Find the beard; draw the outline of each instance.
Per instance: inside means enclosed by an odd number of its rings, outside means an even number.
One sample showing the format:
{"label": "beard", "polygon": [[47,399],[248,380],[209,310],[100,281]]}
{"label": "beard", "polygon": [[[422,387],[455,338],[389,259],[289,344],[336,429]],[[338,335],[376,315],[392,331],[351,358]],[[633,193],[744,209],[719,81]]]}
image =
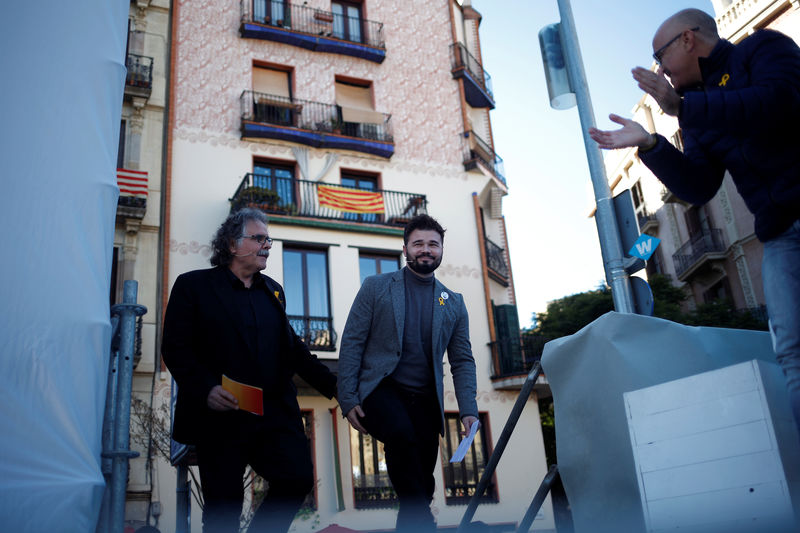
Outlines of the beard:
{"label": "beard", "polygon": [[[441,265],[442,256],[435,260],[431,254],[421,254],[415,257],[406,259],[407,265],[416,273],[425,275],[433,272]],[[430,263],[422,263],[418,261],[421,257],[426,257],[432,260]]]}

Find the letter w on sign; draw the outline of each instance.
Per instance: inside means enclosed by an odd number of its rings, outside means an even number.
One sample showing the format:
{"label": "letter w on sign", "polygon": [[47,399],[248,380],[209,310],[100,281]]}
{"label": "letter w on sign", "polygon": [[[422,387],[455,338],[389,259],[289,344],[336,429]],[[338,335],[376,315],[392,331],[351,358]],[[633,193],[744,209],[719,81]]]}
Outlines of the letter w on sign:
{"label": "letter w on sign", "polygon": [[643,234],[638,238],[629,252],[628,255],[640,258],[644,260],[649,260],[660,242],[659,238]]}

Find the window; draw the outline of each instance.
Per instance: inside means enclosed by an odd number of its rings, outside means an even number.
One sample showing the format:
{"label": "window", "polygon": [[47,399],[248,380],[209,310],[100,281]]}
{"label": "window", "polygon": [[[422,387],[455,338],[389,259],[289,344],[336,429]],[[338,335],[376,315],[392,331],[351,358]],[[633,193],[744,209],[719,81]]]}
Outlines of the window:
{"label": "window", "polygon": [[291,23],[291,6],[284,0],[253,0],[253,20],[259,23],[282,27],[290,27]]}
{"label": "window", "polygon": [[705,291],[704,290],[703,297],[704,303],[720,302],[725,301],[733,302],[730,286],[727,277],[723,277],[722,279],[715,283]]}
{"label": "window", "polygon": [[374,437],[360,433],[350,426],[351,459],[355,505],[355,509],[376,508],[392,508],[398,500],[390,482],[387,469],[383,443],[377,441]]}
{"label": "window", "polygon": [[254,121],[291,127],[295,127],[299,114],[296,107],[292,101],[290,87],[290,71],[254,66],[253,71],[253,108]]}
{"label": "window", "polygon": [[125,144],[126,124],[126,120],[121,120],[120,130],[119,141],[117,163],[117,169],[125,168]]}
{"label": "window", "polygon": [[361,8],[360,4],[353,2],[339,1],[331,2],[331,10],[334,16],[333,25],[333,36],[339,39],[357,42],[362,42],[362,23]]}
{"label": "window", "polygon": [[[447,505],[467,504],[469,500],[474,493],[484,469],[489,456],[489,451],[487,445],[487,430],[488,418],[486,413],[480,413],[479,418],[481,426],[468,453],[461,463],[449,463],[450,458],[460,442],[460,431],[461,425],[458,413],[445,413],[446,429],[444,439],[443,456],[442,460],[445,483],[445,499]],[[496,486],[493,479],[480,500],[484,502],[497,502]]]}
{"label": "window", "polygon": [[398,257],[389,255],[369,254],[359,254],[359,262],[360,280],[362,284],[368,276],[396,271],[399,269],[399,264]]}
{"label": "window", "polygon": [[637,212],[644,210],[644,199],[642,189],[641,181],[637,180],[631,188],[632,197],[634,208]]}
{"label": "window", "polygon": [[288,247],[283,252],[284,282],[286,296],[286,310],[289,320],[295,331],[312,350],[335,351],[335,334],[333,330],[329,302],[327,259],[327,252],[323,250],[299,249]]}
{"label": "window", "polygon": [[383,140],[386,135],[384,123],[385,119],[383,114],[375,111],[373,101],[371,83],[367,81],[356,81],[350,80],[346,81],[337,79],[335,84],[337,113],[337,120],[341,129],[341,133],[345,135],[378,140]]}
{"label": "window", "polygon": [[266,189],[274,194],[265,196],[265,203],[261,207],[264,211],[281,213],[290,212],[295,205],[294,182],[294,167],[284,163],[276,163],[265,161],[255,161],[253,169],[253,187]]}
{"label": "window", "polygon": [[[377,191],[377,176],[372,175],[370,176],[346,171],[342,171],[340,181],[343,186],[369,191]],[[363,222],[377,222],[380,215],[373,213],[358,213],[342,212],[342,219]]]}

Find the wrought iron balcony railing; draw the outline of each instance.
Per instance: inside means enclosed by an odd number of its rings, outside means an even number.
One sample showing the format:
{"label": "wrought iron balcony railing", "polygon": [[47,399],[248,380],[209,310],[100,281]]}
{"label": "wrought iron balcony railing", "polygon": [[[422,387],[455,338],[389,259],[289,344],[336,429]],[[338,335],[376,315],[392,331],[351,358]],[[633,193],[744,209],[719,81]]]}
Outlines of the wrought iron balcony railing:
{"label": "wrought iron balcony railing", "polygon": [[486,237],[485,242],[488,268],[502,279],[498,280],[507,284],[509,280],[509,269],[506,261],[504,249]]}
{"label": "wrought iron balcony railing", "polygon": [[337,336],[332,324],[332,318],[328,317],[321,317],[299,316],[289,315],[288,318],[290,323],[298,336],[301,337],[310,350],[327,351],[335,351]]}
{"label": "wrought iron balcony railing", "polygon": [[385,56],[385,46],[383,23],[332,11],[326,11],[303,5],[298,5],[280,0],[241,0],[241,34],[246,37],[258,38],[280,42],[322,52],[341,53],[381,63]]}
{"label": "wrought iron balcony railing", "polygon": [[495,347],[493,351],[497,358],[498,377],[525,374],[529,372],[535,362],[540,361],[543,351],[544,345],[551,339],[545,338],[540,335],[528,334],[520,336],[501,337],[494,343]]}
{"label": "wrought iron balcony railing", "polygon": [[152,87],[153,58],[129,53],[126,59],[127,76],[126,77],[126,86],[147,90],[148,94]]}
{"label": "wrought iron balcony railing", "polygon": [[488,73],[484,70],[481,64],[466,48],[462,43],[455,43],[451,45],[451,67],[453,76],[457,78],[463,76],[465,71],[468,75],[470,80],[476,84],[481,90],[482,94],[467,95],[470,104],[474,107],[494,107],[494,99],[492,89],[491,78]]}
{"label": "wrought iron balcony railing", "polygon": [[679,279],[702,260],[709,254],[724,254],[726,247],[723,240],[721,229],[710,229],[700,233],[684,244],[673,254],[673,259],[676,275]]}
{"label": "wrought iron balcony railing", "polygon": [[500,181],[505,185],[507,185],[504,175],[503,164],[503,160],[494,151],[492,147],[472,131],[464,131],[463,136],[462,148],[464,159],[464,166],[466,170],[473,170],[479,162]]}
{"label": "wrought iron balcony railing", "polygon": [[[365,190],[335,184],[285,178],[279,178],[251,173],[247,173],[230,201],[232,211],[247,206],[257,207],[269,213],[308,218],[330,219],[345,222],[355,222],[393,226],[406,224],[414,215],[426,213],[427,200],[426,195],[384,190]],[[357,205],[339,206],[336,199],[338,191],[357,191],[364,194],[364,200],[370,204],[372,212],[345,211],[340,208],[357,209]]]}
{"label": "wrought iron balcony railing", "polygon": [[[278,138],[313,146],[351,149],[389,157],[394,151],[390,115],[377,112],[361,112],[361,115],[375,122],[355,122],[346,120],[347,111],[340,106],[244,90],[240,98],[243,136]],[[259,126],[258,125],[278,126],[278,128]]]}
{"label": "wrought iron balcony railing", "polygon": [[644,232],[650,229],[658,226],[658,220],[655,214],[650,214],[647,210],[643,210],[639,213],[637,213],[637,217],[640,230]]}

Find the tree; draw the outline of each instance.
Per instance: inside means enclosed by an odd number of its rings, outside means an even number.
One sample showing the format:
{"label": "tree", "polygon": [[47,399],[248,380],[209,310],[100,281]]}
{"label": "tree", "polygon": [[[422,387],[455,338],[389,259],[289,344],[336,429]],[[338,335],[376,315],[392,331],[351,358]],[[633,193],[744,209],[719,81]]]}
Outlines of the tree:
{"label": "tree", "polygon": [[546,313],[539,313],[537,325],[533,332],[546,338],[553,339],[573,334],[602,315],[613,310],[613,301],[610,288],[604,284],[594,290],[571,295],[549,302]]}

